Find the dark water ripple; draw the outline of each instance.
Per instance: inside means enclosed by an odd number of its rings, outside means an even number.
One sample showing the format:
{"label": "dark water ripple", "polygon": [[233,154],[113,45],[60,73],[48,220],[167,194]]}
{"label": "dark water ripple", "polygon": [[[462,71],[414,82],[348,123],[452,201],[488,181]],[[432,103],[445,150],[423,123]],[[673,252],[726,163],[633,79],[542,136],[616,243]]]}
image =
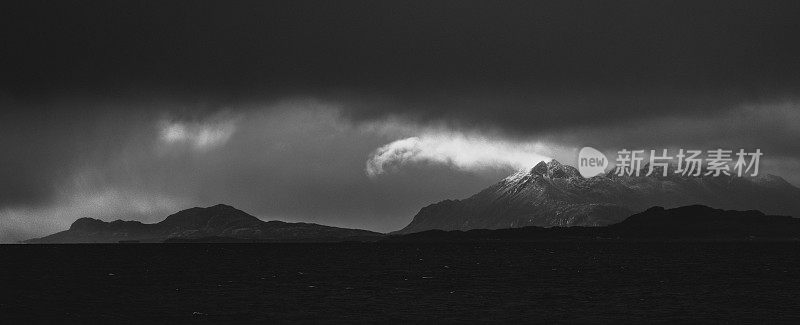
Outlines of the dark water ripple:
{"label": "dark water ripple", "polygon": [[800,323],[800,243],[581,243],[435,244],[250,244],[10,245],[0,246],[1,270],[0,319],[16,323],[38,321],[173,322],[270,322],[371,322],[376,321],[437,322],[574,322],[607,323],[627,322]]}

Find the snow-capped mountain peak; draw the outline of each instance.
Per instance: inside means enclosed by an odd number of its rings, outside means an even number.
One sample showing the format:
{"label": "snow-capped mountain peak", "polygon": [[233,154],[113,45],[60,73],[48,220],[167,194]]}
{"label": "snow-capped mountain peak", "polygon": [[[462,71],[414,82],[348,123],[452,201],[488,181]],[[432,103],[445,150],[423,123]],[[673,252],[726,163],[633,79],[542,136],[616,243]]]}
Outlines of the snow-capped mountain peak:
{"label": "snow-capped mountain peak", "polygon": [[518,172],[464,200],[449,200],[430,205],[420,210],[409,225],[399,232],[406,233],[433,229],[456,230],[510,228],[528,226],[598,226],[616,223],[630,215],[653,206],[662,206],[668,208],[697,204],[703,204],[717,208],[741,210],[759,210],[769,214],[800,216],[800,190],[778,176],[770,175],[750,177],[722,176],[718,177],[706,176],[695,177],[669,174],[665,177],[659,172],[646,177],[648,166],[644,167],[639,176],[619,176],[612,172],[590,178],[583,178],[574,167],[552,160],[548,162],[539,162],[529,171]]}

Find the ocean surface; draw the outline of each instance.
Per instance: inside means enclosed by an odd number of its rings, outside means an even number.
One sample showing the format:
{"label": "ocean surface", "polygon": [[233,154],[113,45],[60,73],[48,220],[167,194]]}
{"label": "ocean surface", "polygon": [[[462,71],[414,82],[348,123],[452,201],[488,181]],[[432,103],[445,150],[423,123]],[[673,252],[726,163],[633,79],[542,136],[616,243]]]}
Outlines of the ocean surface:
{"label": "ocean surface", "polygon": [[429,244],[347,243],[325,244],[123,244],[93,245],[0,245],[0,323],[21,324],[36,321],[102,321],[106,323],[190,322],[207,323],[252,322],[368,322],[389,321],[412,322],[580,322],[584,323],[653,322],[698,322],[800,323],[800,243],[736,242],[660,243],[572,242],[568,243],[490,243]]}

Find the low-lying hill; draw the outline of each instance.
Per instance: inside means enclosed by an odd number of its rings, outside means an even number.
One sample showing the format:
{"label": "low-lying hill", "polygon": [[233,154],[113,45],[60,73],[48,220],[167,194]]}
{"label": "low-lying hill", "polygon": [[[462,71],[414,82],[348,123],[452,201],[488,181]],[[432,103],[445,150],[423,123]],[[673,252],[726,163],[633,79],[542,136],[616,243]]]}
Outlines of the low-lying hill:
{"label": "low-lying hill", "polygon": [[254,242],[263,241],[326,241],[361,240],[379,237],[383,234],[364,230],[333,227],[309,223],[290,223],[278,221],[264,221],[230,206],[220,204],[205,208],[198,207],[184,210],[169,216],[163,221],[152,224],[146,224],[136,221],[121,221],[105,222],[97,219],[83,218],[76,220],[68,230],[44,237],[29,240],[24,243],[106,243],[129,242],[165,242],[238,241]]}

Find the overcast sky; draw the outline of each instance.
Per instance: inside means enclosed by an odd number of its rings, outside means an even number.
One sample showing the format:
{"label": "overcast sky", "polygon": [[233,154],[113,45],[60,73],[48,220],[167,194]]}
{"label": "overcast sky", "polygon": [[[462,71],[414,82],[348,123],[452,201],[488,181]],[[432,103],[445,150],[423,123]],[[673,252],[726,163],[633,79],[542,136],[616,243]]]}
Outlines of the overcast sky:
{"label": "overcast sky", "polygon": [[622,148],[762,149],[761,170],[800,184],[800,1],[413,1],[254,1],[250,2],[138,1],[22,1],[3,4],[0,20],[5,35],[0,47],[0,242],[11,242],[63,230],[79,217],[157,221],[183,208],[228,203],[266,220],[302,221],[386,232],[404,227],[422,206],[447,198],[464,198],[515,171],[551,158],[574,165],[577,149],[588,144],[611,154]]}

